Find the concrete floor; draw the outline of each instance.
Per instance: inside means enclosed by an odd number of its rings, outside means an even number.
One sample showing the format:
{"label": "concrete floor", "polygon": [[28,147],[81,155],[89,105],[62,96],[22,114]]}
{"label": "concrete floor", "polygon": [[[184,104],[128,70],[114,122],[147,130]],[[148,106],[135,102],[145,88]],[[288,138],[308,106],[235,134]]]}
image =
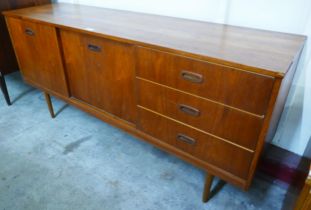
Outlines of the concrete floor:
{"label": "concrete floor", "polygon": [[42,93],[24,84],[21,79],[20,74],[16,73],[7,77],[8,88],[14,105],[8,108],[5,103],[3,98],[0,94],[0,210],[145,210],[219,210],[227,209],[232,210],[257,209],[270,210],[289,209],[294,196],[283,187],[260,178],[255,179],[250,190],[245,192],[227,183],[206,205],[201,202],[201,196],[204,178],[204,172],[125,133],[71,106],[66,106],[63,102],[53,99],[54,106],[56,111],[61,111],[55,120],[50,118]]}

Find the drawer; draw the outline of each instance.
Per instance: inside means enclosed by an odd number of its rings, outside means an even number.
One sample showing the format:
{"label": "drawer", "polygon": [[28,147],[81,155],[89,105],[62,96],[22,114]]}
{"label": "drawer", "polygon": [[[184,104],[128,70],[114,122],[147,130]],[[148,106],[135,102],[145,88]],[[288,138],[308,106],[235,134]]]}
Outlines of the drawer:
{"label": "drawer", "polygon": [[178,89],[187,92],[235,107],[246,111],[260,115],[265,115],[268,105],[274,82],[274,78],[244,71],[224,66],[201,61],[154,50],[149,49],[142,47],[136,47],[137,65],[137,76],[149,80]]}
{"label": "drawer", "polygon": [[210,136],[174,121],[151,112],[142,108],[139,108],[139,119],[138,128],[144,132],[168,144],[197,158],[222,169],[241,178],[246,179],[248,175],[249,168],[253,157],[253,153]]}
{"label": "drawer", "polygon": [[139,105],[187,124],[240,145],[254,151],[257,144],[258,137],[260,133],[263,121],[263,118],[246,113],[239,110],[233,109],[211,101],[171,89],[158,84],[152,83],[141,79],[137,79],[138,101]]}

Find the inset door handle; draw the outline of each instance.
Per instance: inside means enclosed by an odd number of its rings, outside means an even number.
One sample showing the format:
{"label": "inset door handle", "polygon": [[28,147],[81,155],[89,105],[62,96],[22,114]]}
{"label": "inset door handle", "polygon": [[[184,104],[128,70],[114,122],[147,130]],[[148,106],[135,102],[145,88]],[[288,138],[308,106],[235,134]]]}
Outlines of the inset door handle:
{"label": "inset door handle", "polygon": [[181,73],[181,77],[185,80],[189,81],[193,83],[202,83],[203,81],[203,76],[200,74],[195,73],[184,70]]}
{"label": "inset door handle", "polygon": [[196,143],[196,140],[183,134],[178,134],[177,136],[177,140],[184,142],[188,144],[193,145]]}
{"label": "inset door handle", "polygon": [[200,116],[200,111],[197,109],[187,105],[181,104],[179,104],[179,110],[189,115],[197,117]]}
{"label": "inset door handle", "polygon": [[101,47],[96,45],[90,44],[88,44],[88,49],[95,52],[101,52]]}
{"label": "inset door handle", "polygon": [[26,34],[30,36],[34,36],[35,34],[35,33],[32,29],[28,28],[26,28],[25,31]]}

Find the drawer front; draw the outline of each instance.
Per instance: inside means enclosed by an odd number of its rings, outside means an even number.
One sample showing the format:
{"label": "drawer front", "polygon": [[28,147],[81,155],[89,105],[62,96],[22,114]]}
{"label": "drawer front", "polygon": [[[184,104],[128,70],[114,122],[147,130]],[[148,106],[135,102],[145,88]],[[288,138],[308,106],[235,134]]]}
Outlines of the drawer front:
{"label": "drawer front", "polygon": [[136,113],[136,101],[134,96],[135,92],[134,89],[135,73],[134,50],[132,46],[125,44],[74,32],[66,31],[61,31],[61,38],[63,45],[67,75],[70,87],[71,96],[87,103],[129,122],[135,123]]}
{"label": "drawer front", "polygon": [[249,169],[253,155],[253,153],[212,137],[181,124],[141,108],[139,108],[139,119],[138,128],[144,132],[172,146],[206,162],[244,179],[247,178]]}
{"label": "drawer front", "polygon": [[53,91],[68,97],[68,92],[59,45],[55,28],[51,26],[36,23],[14,18],[7,18],[7,22],[10,32],[11,37],[19,63],[20,68],[26,80],[39,86]]}
{"label": "drawer front", "polygon": [[153,83],[143,80],[137,78],[138,104],[149,109],[197,128],[247,148],[254,150],[257,144],[258,137],[260,133],[263,121],[264,119],[241,111],[229,108],[220,104],[191,95],[176,91],[172,89]]}
{"label": "drawer front", "polygon": [[274,83],[274,78],[238,70],[231,68],[206,62],[191,59],[163,52],[153,50],[142,47],[136,47],[137,65],[137,76],[149,80],[175,88],[184,91],[213,100],[253,113],[260,115],[265,115]]}

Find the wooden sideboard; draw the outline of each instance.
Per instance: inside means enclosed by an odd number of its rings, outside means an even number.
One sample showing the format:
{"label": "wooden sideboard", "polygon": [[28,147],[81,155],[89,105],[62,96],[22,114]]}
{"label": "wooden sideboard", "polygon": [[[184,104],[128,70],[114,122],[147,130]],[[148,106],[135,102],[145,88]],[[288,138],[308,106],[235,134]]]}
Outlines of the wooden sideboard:
{"label": "wooden sideboard", "polygon": [[45,93],[50,111],[53,117],[53,109],[50,99],[51,94],[85,111],[207,171],[203,200],[207,202],[212,181],[215,176],[244,189],[249,189],[265,141],[271,140],[276,130],[306,37],[302,36],[196,21],[130,12],[69,4],[55,4],[5,12],[6,19],[22,73],[26,82],[40,89]]}
{"label": "wooden sideboard", "polygon": [[[0,69],[0,86],[3,93],[6,101],[8,105],[11,105],[11,103],[6,84],[4,77],[7,74],[18,70],[18,66],[12,45],[7,28],[6,26],[4,16],[0,15]],[[14,9],[22,8],[26,7],[51,3],[51,0],[1,0],[0,3],[0,12],[7,10]]]}

